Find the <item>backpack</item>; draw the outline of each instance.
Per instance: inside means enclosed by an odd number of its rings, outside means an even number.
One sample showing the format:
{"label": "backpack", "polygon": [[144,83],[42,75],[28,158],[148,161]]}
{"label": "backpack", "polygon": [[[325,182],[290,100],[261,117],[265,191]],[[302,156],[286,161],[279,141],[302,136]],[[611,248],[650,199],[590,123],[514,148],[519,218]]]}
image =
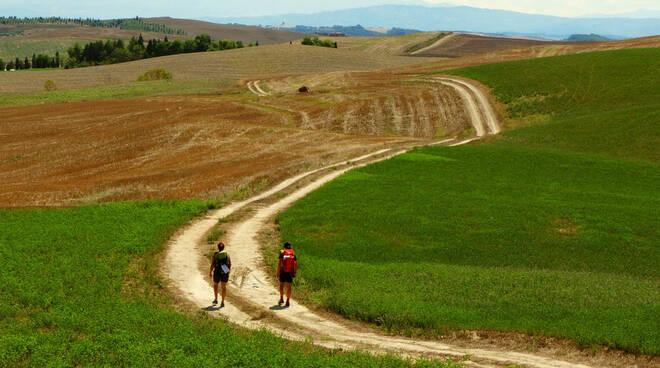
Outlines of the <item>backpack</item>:
{"label": "backpack", "polygon": [[282,251],[282,264],[281,271],[284,272],[295,272],[296,260],[294,252],[292,249],[285,249],[283,250]]}
{"label": "backpack", "polygon": [[222,268],[223,265],[228,265],[228,255],[226,251],[222,251],[220,252],[216,252],[214,256],[215,258],[215,265],[214,263],[215,272],[220,273],[229,273],[223,271]]}

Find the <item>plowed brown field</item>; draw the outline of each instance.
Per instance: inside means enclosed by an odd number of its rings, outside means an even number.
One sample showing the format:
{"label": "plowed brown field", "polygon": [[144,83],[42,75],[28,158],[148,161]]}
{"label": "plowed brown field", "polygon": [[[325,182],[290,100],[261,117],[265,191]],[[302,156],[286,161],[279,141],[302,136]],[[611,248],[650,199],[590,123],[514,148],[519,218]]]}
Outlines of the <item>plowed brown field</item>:
{"label": "plowed brown field", "polygon": [[377,146],[404,140],[400,139],[356,136],[285,126],[279,114],[239,105],[236,101],[221,97],[193,97],[187,96],[18,107],[0,109],[0,207],[63,205],[89,200],[109,201],[128,199],[214,197],[257,183],[270,183],[292,175],[299,170],[373,150]]}
{"label": "plowed brown field", "polygon": [[[428,138],[458,135],[470,126],[465,109],[455,90],[438,83],[415,83],[390,73],[378,72],[353,73],[349,72],[338,72],[314,76],[301,76],[267,80],[261,83],[261,87],[268,87],[272,92],[271,96],[260,98],[259,103],[267,106],[284,110],[298,116],[299,125],[308,129],[319,129],[354,134],[361,134],[385,136],[392,135]],[[309,93],[298,93],[298,88],[304,85],[310,89]]]}

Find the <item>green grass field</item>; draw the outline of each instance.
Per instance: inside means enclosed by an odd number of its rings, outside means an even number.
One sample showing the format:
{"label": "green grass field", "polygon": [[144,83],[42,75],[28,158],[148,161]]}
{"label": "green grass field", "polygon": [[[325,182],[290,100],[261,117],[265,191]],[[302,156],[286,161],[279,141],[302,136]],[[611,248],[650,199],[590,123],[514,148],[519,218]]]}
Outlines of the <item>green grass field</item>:
{"label": "green grass field", "polygon": [[0,106],[14,106],[83,101],[89,101],[153,96],[174,95],[213,94],[232,86],[235,81],[231,80],[207,80],[203,81],[189,80],[179,81],[173,80],[171,81],[160,81],[138,82],[117,85],[113,85],[67,90],[45,91],[37,93],[0,93]]}
{"label": "green grass field", "polygon": [[506,104],[512,119],[525,121],[525,127],[507,132],[493,142],[453,148],[423,148],[397,158],[349,172],[300,201],[279,217],[282,238],[295,244],[301,267],[297,286],[306,301],[353,318],[368,321],[398,333],[435,335],[449,329],[485,329],[526,332],[573,339],[583,345],[605,345],[635,352],[660,354],[660,220],[659,118],[658,48],[573,55],[476,67],[452,72],[480,80],[494,88],[497,97]]}
{"label": "green grass field", "polygon": [[503,133],[506,138],[527,147],[586,153],[660,163],[660,48],[597,52],[494,64],[457,70],[449,73],[463,76],[478,80],[493,88],[498,100],[506,104],[509,115],[514,119],[542,122]]}
{"label": "green grass field", "polygon": [[83,206],[71,209],[15,210],[0,210],[0,343],[0,367],[77,367],[81,366],[190,367],[208,366],[231,367],[404,367],[408,366],[429,367],[454,366],[450,364],[421,361],[414,363],[388,356],[378,357],[356,353],[345,353],[314,348],[307,344],[290,342],[263,331],[247,331],[220,320],[210,318],[203,312],[189,317],[180,312],[164,289],[158,273],[158,254],[169,235],[186,221],[204,212],[209,204],[193,201],[152,201]]}
{"label": "green grass field", "polygon": [[30,58],[34,54],[44,54],[54,56],[57,51],[63,56],[67,55],[65,51],[76,43],[83,45],[95,40],[59,38],[36,40],[38,39],[28,39],[21,37],[0,37],[0,58],[7,62],[16,58],[24,59],[26,57]]}

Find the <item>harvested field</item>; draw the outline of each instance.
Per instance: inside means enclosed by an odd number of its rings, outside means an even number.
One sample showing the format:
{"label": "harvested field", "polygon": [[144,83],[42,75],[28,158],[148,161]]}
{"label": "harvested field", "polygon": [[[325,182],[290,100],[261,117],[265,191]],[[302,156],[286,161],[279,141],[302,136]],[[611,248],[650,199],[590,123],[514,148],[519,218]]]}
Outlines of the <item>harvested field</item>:
{"label": "harvested field", "polygon": [[593,51],[599,51],[634,48],[643,48],[660,47],[660,36],[646,37],[620,41],[604,42],[539,45],[520,48],[494,51],[481,54],[438,60],[418,65],[404,67],[392,68],[393,72],[406,74],[432,73],[450,69],[501,62],[506,61],[518,60],[560,55],[574,54]]}
{"label": "harvested field", "polygon": [[195,20],[170,18],[171,17],[161,17],[159,18],[147,18],[146,21],[159,24],[163,24],[171,28],[180,29],[184,29],[190,38],[200,34],[205,33],[216,39],[225,39],[240,40],[246,43],[258,41],[260,45],[278,44],[300,39],[304,36],[299,33],[275,30],[253,26],[249,26],[226,24],[220,24]]}
{"label": "harvested field", "polygon": [[518,48],[541,45],[567,44],[565,43],[525,39],[495,37],[491,37],[469,34],[452,34],[442,39],[436,44],[426,49],[421,52],[415,53],[415,56],[430,56],[452,58],[479,54],[501,50]]}
{"label": "harvested field", "polygon": [[215,52],[174,55],[119,64],[66,70],[35,71],[28,73],[0,73],[0,93],[41,91],[45,80],[54,80],[60,89],[69,89],[134,82],[138,76],[151,69],[161,67],[173,73],[176,80],[238,79],[252,77],[262,78],[294,74],[325,73],[335,71],[364,71],[422,63],[430,59],[387,56],[349,50],[304,46],[296,43],[292,45],[288,44],[264,46]]}
{"label": "harvested field", "polygon": [[92,39],[55,38],[41,39],[31,39],[20,37],[0,37],[0,59],[7,61],[12,60],[17,57],[22,58],[29,57],[35,54],[40,54],[55,55],[56,52],[60,52],[64,56],[67,49],[77,43],[84,44],[93,41]]}
{"label": "harvested field", "polygon": [[59,205],[73,204],[82,201],[166,198],[214,197],[243,188],[249,193],[250,185],[266,185],[292,175],[301,169],[356,155],[380,145],[403,139],[352,136],[285,126],[280,115],[240,105],[234,100],[221,97],[191,97],[187,96],[113,101],[104,101],[6,108],[1,109],[0,134],[0,207]]}
{"label": "harvested field", "polygon": [[[73,24],[27,24],[25,25],[0,25],[0,33],[3,33],[22,30],[24,34],[17,36],[7,37],[18,40],[51,39],[65,38],[70,39],[80,39],[84,40],[93,39],[127,39],[142,34],[146,39],[155,38],[163,38],[166,34],[133,30],[129,30],[116,28],[108,28],[81,26]],[[183,38],[188,38],[185,36],[171,35],[167,35],[170,39]]]}
{"label": "harvested field", "polygon": [[[300,126],[307,129],[317,129],[347,133],[384,136],[393,135],[426,138],[437,138],[462,134],[470,125],[465,109],[455,90],[438,83],[415,83],[392,74],[379,72],[354,73],[346,72],[338,72],[314,76],[302,76],[268,80],[261,83],[262,87],[267,86],[274,94],[257,100],[263,105],[287,111],[296,116]],[[310,88],[310,93],[300,94],[297,89],[301,86]]]}
{"label": "harvested field", "polygon": [[319,37],[323,39],[328,39],[338,43],[339,49],[348,49],[358,51],[362,51],[377,55],[398,56],[403,56],[408,54],[408,50],[433,39],[438,36],[439,32],[424,32],[398,36],[366,37]]}

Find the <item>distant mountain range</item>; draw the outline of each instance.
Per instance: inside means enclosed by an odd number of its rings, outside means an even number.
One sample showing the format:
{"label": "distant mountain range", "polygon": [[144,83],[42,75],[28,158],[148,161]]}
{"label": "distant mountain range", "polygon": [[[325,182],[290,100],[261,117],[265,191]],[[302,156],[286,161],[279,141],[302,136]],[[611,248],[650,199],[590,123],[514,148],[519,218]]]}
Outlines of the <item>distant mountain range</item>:
{"label": "distant mountain range", "polygon": [[485,9],[463,6],[448,6],[436,7],[401,5],[383,5],[378,6],[305,14],[291,14],[251,17],[205,18],[211,21],[221,23],[235,23],[251,25],[273,26],[286,25],[293,26],[300,25],[316,27],[338,25],[348,26],[357,24],[367,27],[376,27],[414,29],[429,31],[445,30],[513,35],[521,35],[559,39],[568,37],[573,34],[598,34],[613,38],[625,38],[640,37],[660,34],[660,18],[650,18],[646,19],[609,17],[595,18],[572,18],[531,14],[502,10]]}

